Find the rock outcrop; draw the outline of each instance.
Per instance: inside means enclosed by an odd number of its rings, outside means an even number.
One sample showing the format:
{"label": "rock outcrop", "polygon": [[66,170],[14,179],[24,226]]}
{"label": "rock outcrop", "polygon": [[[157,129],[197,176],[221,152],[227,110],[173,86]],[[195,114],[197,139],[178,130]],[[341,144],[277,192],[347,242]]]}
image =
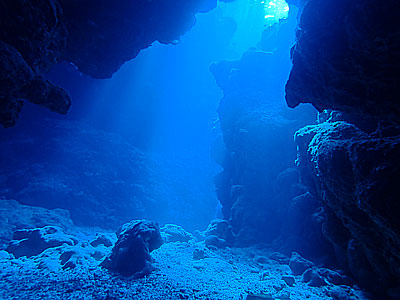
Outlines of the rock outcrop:
{"label": "rock outcrop", "polygon": [[141,50],[150,46],[153,42],[174,43],[189,29],[195,24],[195,13],[208,11],[216,6],[216,0],[144,1],[120,1],[116,4],[106,0],[97,1],[91,0],[82,1],[76,0],[42,0],[31,2],[23,0],[8,0],[0,2],[0,123],[4,128],[15,125],[25,100],[48,108],[53,111],[64,114],[69,110],[71,99],[65,91],[40,76],[50,70],[51,66],[61,61],[72,63],[82,72],[96,78],[108,78],[120,68],[123,63],[136,57]]}
{"label": "rock outcrop", "polygon": [[390,119],[397,122],[400,116],[399,98],[400,94],[398,87],[400,80],[400,39],[399,35],[400,21],[399,15],[400,3],[395,0],[382,1],[370,0],[357,0],[353,1],[339,0],[329,0],[325,1],[309,0],[305,5],[301,15],[296,44],[292,50],[293,67],[286,88],[286,99],[289,106],[294,107],[301,103],[312,103],[318,110],[333,109],[351,113],[361,113],[380,118]]}
{"label": "rock outcrop", "polygon": [[307,185],[312,193],[322,200],[331,213],[323,228],[325,234],[335,247],[339,260],[345,263],[355,278],[365,286],[387,288],[398,285],[400,264],[400,208],[397,195],[396,182],[400,175],[400,168],[397,158],[400,154],[400,136],[382,136],[380,131],[373,134],[367,134],[355,126],[344,121],[336,121],[303,128],[296,133],[296,141],[299,151],[298,165],[301,171],[303,183]]}
{"label": "rock outcrop", "polygon": [[163,244],[163,240],[161,236],[159,227],[157,223],[144,220],[135,220],[122,226],[117,233],[118,239],[112,250],[112,252],[101,264],[103,267],[127,277],[133,276],[138,277],[144,276],[153,270],[151,263],[152,259],[150,255],[150,252],[158,248]]}
{"label": "rock outcrop", "polygon": [[70,218],[70,214],[67,210],[57,209],[49,210],[44,208],[31,206],[23,205],[14,200],[0,199],[0,218],[2,222],[0,229],[0,250],[5,249],[8,243],[12,240],[14,232],[17,230],[38,228],[50,225],[55,225],[64,229],[71,228],[73,224]]}
{"label": "rock outcrop", "polygon": [[391,0],[383,2],[371,0],[363,1],[327,1],[309,0],[303,7],[295,45],[292,50],[293,68],[286,86],[286,99],[289,106],[294,107],[301,103],[311,103],[320,111],[327,109],[341,111],[321,114],[320,125],[305,127],[296,133],[296,142],[298,146],[298,163],[302,183],[306,185],[313,196],[323,203],[326,217],[322,227],[325,237],[333,244],[338,259],[353,275],[357,282],[379,294],[379,298],[398,298],[400,251],[400,207],[397,200],[396,179],[400,177],[400,169],[398,161],[400,136],[399,125],[400,108],[399,103],[400,63],[400,5],[398,1]]}
{"label": "rock outcrop", "polygon": [[77,244],[78,242],[74,237],[65,234],[60,227],[56,226],[46,226],[42,228],[28,229],[19,230],[14,233],[13,239],[7,247],[6,251],[12,254],[17,258],[23,256],[29,257],[37,255],[41,253],[45,250],[49,248],[59,247],[65,244],[72,246]]}

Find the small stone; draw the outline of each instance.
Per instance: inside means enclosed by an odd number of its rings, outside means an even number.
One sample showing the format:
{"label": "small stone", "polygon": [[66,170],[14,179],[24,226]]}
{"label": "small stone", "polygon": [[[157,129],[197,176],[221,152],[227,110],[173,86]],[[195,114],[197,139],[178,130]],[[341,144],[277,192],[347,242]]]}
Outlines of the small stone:
{"label": "small stone", "polygon": [[293,251],[291,258],[289,262],[289,266],[295,276],[300,275],[307,269],[313,266],[313,264],[311,261],[307,260],[299,255],[298,253],[294,252]]}
{"label": "small stone", "polygon": [[293,276],[289,275],[283,275],[282,278],[283,282],[284,280],[285,282],[288,286],[293,287],[295,282],[295,278]]}
{"label": "small stone", "polygon": [[213,247],[221,248],[225,248],[227,245],[226,241],[217,237],[218,236],[212,235],[210,235],[206,237],[205,241],[206,247],[215,246]]}
{"label": "small stone", "polygon": [[90,245],[94,247],[98,247],[100,245],[104,245],[106,247],[110,247],[114,244],[110,241],[110,239],[106,237],[107,236],[101,234],[97,234],[95,239],[94,240],[90,242]]}
{"label": "small stone", "polygon": [[160,230],[163,238],[166,243],[173,242],[187,242],[195,238],[194,237],[194,236],[181,227],[181,226],[173,224],[165,224]]}
{"label": "small stone", "polygon": [[352,286],[353,284],[353,280],[349,277],[336,271],[331,270],[326,268],[322,268],[318,270],[318,273],[323,277],[329,282],[335,285],[343,285]]}
{"label": "small stone", "polygon": [[278,252],[274,252],[269,255],[269,258],[275,261],[276,261],[281,264],[289,264],[290,259],[286,256]]}
{"label": "small stone", "polygon": [[205,258],[205,254],[204,250],[200,249],[195,249],[193,253],[193,259],[196,260],[204,259]]}
{"label": "small stone", "polygon": [[255,268],[251,268],[250,271],[250,273],[259,273],[259,269]]}
{"label": "small stone", "polygon": [[325,280],[317,273],[315,272],[313,272],[313,275],[308,285],[312,287],[319,287],[326,286],[327,284]]}
{"label": "small stone", "polygon": [[259,264],[267,264],[269,262],[268,258],[267,258],[264,256],[256,256],[254,260]]}

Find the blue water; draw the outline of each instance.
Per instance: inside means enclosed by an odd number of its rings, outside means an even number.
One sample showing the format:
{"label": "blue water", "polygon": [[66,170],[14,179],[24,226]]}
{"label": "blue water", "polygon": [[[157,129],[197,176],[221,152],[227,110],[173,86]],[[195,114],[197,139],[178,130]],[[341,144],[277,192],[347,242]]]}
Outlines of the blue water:
{"label": "blue water", "polygon": [[[312,227],[314,223],[291,209],[294,202],[306,210],[316,208],[308,203],[302,207],[303,201],[311,202],[295,168],[296,148],[293,139],[295,131],[316,121],[316,111],[307,105],[289,111],[284,101],[285,85],[291,68],[290,49],[294,43],[298,9],[281,0],[238,0],[219,2],[218,7],[206,14],[198,14],[195,26],[179,40],[168,46],[156,41],[107,80],[93,79],[81,73],[72,64],[60,63],[51,69],[46,78],[66,89],[72,97],[72,107],[67,115],[61,116],[27,102],[16,127],[1,130],[0,161],[0,198],[6,226],[0,240],[0,253],[0,269],[5,275],[4,294],[13,299],[28,299],[36,290],[31,281],[43,283],[43,297],[38,291],[37,298],[63,297],[64,290],[71,294],[71,299],[86,299],[84,282],[88,281],[93,291],[92,299],[154,299],[183,299],[267,299],[256,294],[271,295],[273,291],[279,299],[288,299],[282,278],[287,286],[293,287],[289,261],[302,258],[297,252],[311,260],[326,250],[324,242],[320,242],[320,227],[312,237],[296,224],[299,219],[302,225]],[[133,251],[132,257],[144,257],[145,264],[137,282],[113,275],[99,265],[121,245],[122,253],[130,253],[129,246],[146,251]],[[323,291],[310,289],[297,278],[296,299],[324,299]],[[130,234],[126,228],[145,224],[126,248],[121,240]],[[155,270],[148,252],[154,249],[150,243],[160,226],[161,232],[153,252]],[[19,279],[17,273],[22,275],[22,288],[12,288]],[[204,285],[209,291],[203,295],[193,298],[189,294],[200,294]],[[135,220],[142,219],[152,220],[160,225]],[[322,257],[322,264],[332,263],[329,259]],[[15,230],[22,230],[10,240]],[[161,238],[166,242],[161,248]],[[219,283],[210,283],[213,278]]]}

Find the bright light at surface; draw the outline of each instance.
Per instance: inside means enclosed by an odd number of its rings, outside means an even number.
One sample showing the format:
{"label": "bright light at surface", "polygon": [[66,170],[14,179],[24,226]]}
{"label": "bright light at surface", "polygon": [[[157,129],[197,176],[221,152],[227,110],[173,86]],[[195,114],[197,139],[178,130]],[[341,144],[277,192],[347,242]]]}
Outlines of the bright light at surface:
{"label": "bright light at surface", "polygon": [[272,0],[268,2],[262,1],[260,2],[264,4],[265,19],[269,19],[273,18],[275,22],[277,22],[281,19],[285,19],[288,15],[289,7],[285,0]]}
{"label": "bright light at surface", "polygon": [[246,51],[251,47],[255,47],[260,40],[263,31],[268,27],[277,23],[282,19],[286,19],[289,11],[289,7],[285,0],[237,0],[232,2],[219,2],[218,6],[221,11],[224,18],[230,18],[234,20],[237,26],[237,29],[232,41],[232,46],[235,50],[239,58],[242,53]]}

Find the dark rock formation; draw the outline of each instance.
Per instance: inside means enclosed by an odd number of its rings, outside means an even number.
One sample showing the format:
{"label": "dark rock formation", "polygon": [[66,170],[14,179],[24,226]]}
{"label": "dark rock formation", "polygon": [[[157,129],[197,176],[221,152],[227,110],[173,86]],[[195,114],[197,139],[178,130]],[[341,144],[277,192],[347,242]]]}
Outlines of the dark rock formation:
{"label": "dark rock formation", "polygon": [[30,229],[19,230],[14,233],[13,240],[9,244],[6,250],[17,258],[23,256],[31,257],[39,254],[48,248],[52,248],[61,246],[64,244],[71,245],[75,245],[79,242],[73,237],[65,234],[60,227],[56,226],[46,226],[42,228]]}
{"label": "dark rock formation", "polygon": [[215,7],[217,0],[121,1],[117,4],[106,0],[97,1],[91,0],[80,1],[76,0],[40,0],[36,1],[8,0],[0,2],[0,124],[6,128],[15,125],[23,104],[22,99],[41,105],[59,113],[66,113],[70,105],[70,98],[66,92],[43,79],[41,75],[46,72],[57,62],[64,61],[73,63],[82,72],[96,78],[108,78],[121,67],[123,63],[136,57],[140,50],[148,47],[155,41],[166,43],[176,42],[195,22],[195,13],[208,11]]}
{"label": "dark rock formation", "polygon": [[66,29],[62,21],[62,14],[60,6],[53,0],[42,0],[31,2],[21,0],[3,1],[0,5],[0,95],[0,124],[6,127],[14,126],[24,103],[20,100],[27,100],[33,103],[41,105],[59,113],[66,113],[70,105],[70,98],[66,92],[43,79],[39,75],[49,70],[52,65],[57,62],[66,45]]}
{"label": "dark rock formation", "polygon": [[341,112],[322,113],[319,125],[306,127],[296,133],[296,141],[299,151],[298,165],[301,172],[301,180],[315,197],[323,202],[326,218],[322,227],[324,235],[334,246],[338,261],[351,272],[358,283],[379,294],[379,298],[397,298],[395,291],[400,282],[400,209],[397,193],[397,180],[400,176],[400,167],[398,161],[400,135],[399,131],[400,35],[400,2],[393,0],[383,2],[371,0],[341,1],[326,1],[310,0],[304,6],[300,21],[296,44],[292,51],[293,68],[286,86],[286,99],[289,106],[294,107],[301,103],[312,103],[318,110],[335,109]]}
{"label": "dark rock formation", "polygon": [[118,5],[107,0],[87,0],[83,2],[79,0],[59,0],[63,9],[63,15],[68,32],[67,46],[63,54],[63,59],[76,65],[80,71],[95,78],[108,78],[120,68],[122,64],[136,57],[140,50],[149,47],[155,40],[166,44],[178,41],[183,33],[195,24],[195,13],[208,11],[216,6],[216,0],[189,0],[147,1],[119,1]]}
{"label": "dark rock formation", "polygon": [[158,224],[144,220],[135,220],[122,226],[117,233],[118,239],[112,250],[112,253],[100,264],[104,267],[112,271],[128,277],[132,276],[137,277],[143,276],[149,273],[153,268],[151,264],[152,260],[150,252],[160,247],[163,243]]}
{"label": "dark rock formation", "polygon": [[298,163],[302,174],[302,181],[309,187],[311,192],[322,200],[332,213],[323,229],[326,236],[334,245],[340,261],[345,262],[355,278],[365,286],[372,285],[386,289],[397,285],[400,278],[399,272],[400,268],[400,206],[397,195],[397,180],[400,176],[400,167],[397,159],[400,154],[400,136],[382,137],[379,131],[374,134],[367,134],[351,124],[341,121],[323,123],[319,125],[306,127],[296,133],[296,141],[298,145],[299,155]]}
{"label": "dark rock formation", "polygon": [[322,226],[326,220],[326,215],[325,210],[318,198],[307,192],[299,196],[294,197],[290,202],[287,213],[287,217],[283,226],[281,236],[275,243],[276,246],[281,253],[289,254],[293,251],[299,252],[304,256],[310,259],[316,259],[326,264],[330,264],[334,262],[333,256],[334,256],[332,247],[328,242],[322,231]]}
{"label": "dark rock formation", "polygon": [[313,265],[314,264],[310,261],[304,258],[297,253],[295,252],[293,252],[289,262],[289,266],[293,274],[297,276],[303,274],[304,271],[312,267]]}
{"label": "dark rock formation", "polygon": [[286,98],[289,106],[294,107],[301,103],[311,103],[319,110],[328,109],[335,109],[346,112],[363,113],[373,116],[398,121],[400,114],[399,100],[400,94],[398,87],[400,83],[400,20],[399,16],[400,4],[397,0],[382,1],[370,0],[357,0],[353,1],[337,0],[322,1],[316,0],[309,0],[303,9],[297,34],[297,42],[292,52],[293,66],[286,88]]}

